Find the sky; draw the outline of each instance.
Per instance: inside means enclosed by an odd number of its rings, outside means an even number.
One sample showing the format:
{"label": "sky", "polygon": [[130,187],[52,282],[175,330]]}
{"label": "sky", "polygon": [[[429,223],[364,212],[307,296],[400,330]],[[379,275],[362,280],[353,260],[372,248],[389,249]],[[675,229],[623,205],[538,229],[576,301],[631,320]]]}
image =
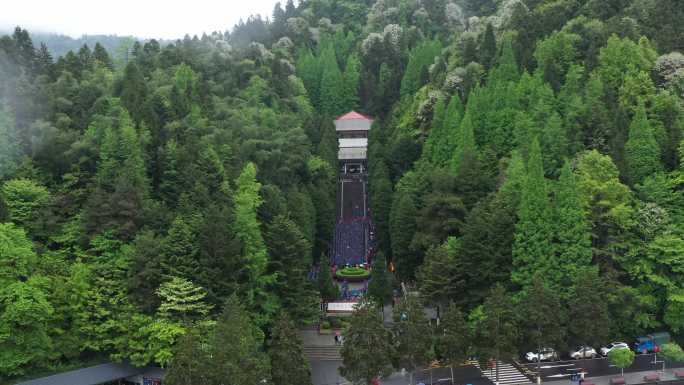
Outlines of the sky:
{"label": "sky", "polygon": [[204,32],[231,30],[240,19],[244,20],[252,14],[258,14],[270,18],[274,5],[278,0],[87,0],[16,0],[7,2],[0,7],[0,30],[9,30],[18,25],[32,32],[53,32],[67,35],[77,38],[84,34],[115,34],[121,36],[130,35],[141,38],[159,38],[168,39],[181,38],[186,34],[199,36]]}

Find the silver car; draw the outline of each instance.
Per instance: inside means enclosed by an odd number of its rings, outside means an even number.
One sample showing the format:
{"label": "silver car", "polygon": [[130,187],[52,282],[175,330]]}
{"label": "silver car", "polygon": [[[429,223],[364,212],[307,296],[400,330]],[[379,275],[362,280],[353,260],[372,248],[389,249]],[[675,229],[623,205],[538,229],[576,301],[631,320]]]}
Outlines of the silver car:
{"label": "silver car", "polygon": [[593,347],[585,346],[578,346],[578,347],[569,353],[570,357],[573,359],[581,359],[594,358],[598,356],[597,352],[596,351]]}
{"label": "silver car", "polygon": [[554,361],[558,360],[558,355],[554,349],[550,348],[543,348],[538,351],[530,352],[526,353],[525,358],[528,362],[549,361]]}
{"label": "silver car", "polygon": [[629,345],[627,343],[621,342],[612,342],[606,346],[601,348],[601,354],[604,356],[608,356],[608,355],[612,350],[617,349],[629,349]]}

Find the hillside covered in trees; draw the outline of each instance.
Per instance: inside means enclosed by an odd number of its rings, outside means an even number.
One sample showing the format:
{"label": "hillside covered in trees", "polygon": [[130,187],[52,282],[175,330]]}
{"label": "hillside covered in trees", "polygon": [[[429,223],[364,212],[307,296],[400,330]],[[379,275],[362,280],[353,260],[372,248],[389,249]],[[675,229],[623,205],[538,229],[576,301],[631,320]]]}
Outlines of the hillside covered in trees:
{"label": "hillside covered in trees", "polygon": [[[381,253],[396,266],[396,280],[416,284],[425,302],[441,306],[452,302],[475,323],[492,288],[519,304],[540,290],[564,306],[558,317],[563,343],[602,342],[658,329],[684,333],[684,54],[684,9],[678,0],[306,0],[275,7],[270,19],[252,17],[229,32],[188,38],[165,45],[153,40],[132,45],[130,57],[115,62],[103,45],[87,46],[54,60],[47,48],[35,46],[23,28],[0,39],[0,378],[12,378],[102,357],[170,367],[169,384],[187,384],[188,372],[197,384],[216,384],[229,375],[236,384],[251,384],[256,377],[280,385],[309,383],[306,361],[299,363],[294,327],[318,323],[320,301],[336,296],[328,273],[307,280],[312,264],[326,266],[335,217],[337,145],[332,119],[352,109],[375,117],[369,147],[370,201]],[[586,327],[568,322],[569,310],[593,315]]]}

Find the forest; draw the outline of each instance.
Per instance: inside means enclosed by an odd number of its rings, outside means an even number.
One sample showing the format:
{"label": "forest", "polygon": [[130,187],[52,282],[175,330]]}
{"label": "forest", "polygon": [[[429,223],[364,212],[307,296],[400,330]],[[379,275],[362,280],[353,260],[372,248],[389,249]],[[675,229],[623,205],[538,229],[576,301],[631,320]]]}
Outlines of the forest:
{"label": "forest", "polygon": [[[380,244],[369,294],[378,304],[391,301],[392,286],[404,282],[420,291],[420,303],[449,309],[471,329],[486,326],[491,305],[507,309],[516,343],[506,351],[517,354],[542,342],[559,347],[580,343],[598,344],[660,330],[684,337],[684,54],[684,8],[678,0],[301,0],[287,0],[266,17],[251,17],[230,30],[164,42],[149,40],[112,53],[98,42],[54,58],[46,44],[36,45],[22,27],[0,38],[0,382],[108,359],[169,368],[168,384],[255,384],[261,380],[278,385],[310,384],[309,369],[295,330],[320,323],[320,303],[338,296],[329,273],[308,279],[313,265],[327,269],[336,208],[337,140],[332,120],[353,109],[375,118],[369,142],[370,204]],[[438,346],[424,347],[433,355],[449,354]],[[559,331],[539,337],[539,329]]]}

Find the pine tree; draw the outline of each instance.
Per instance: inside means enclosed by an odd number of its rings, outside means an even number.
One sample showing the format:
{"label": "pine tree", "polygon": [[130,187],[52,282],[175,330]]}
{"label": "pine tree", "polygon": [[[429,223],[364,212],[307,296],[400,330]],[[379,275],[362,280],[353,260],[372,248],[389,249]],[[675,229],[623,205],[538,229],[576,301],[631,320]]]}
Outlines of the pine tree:
{"label": "pine tree", "polygon": [[163,242],[161,251],[162,255],[161,265],[165,275],[178,277],[188,279],[195,279],[200,272],[198,259],[199,253],[197,241],[197,224],[201,218],[193,217],[186,217],[179,215],[173,221],[166,237]]}
{"label": "pine tree", "polygon": [[109,69],[113,69],[113,64],[111,59],[109,55],[103,46],[98,42],[94,45],[93,54],[93,59],[97,62]]}
{"label": "pine tree", "polygon": [[304,237],[301,231],[293,221],[279,214],[269,225],[265,233],[265,240],[269,250],[270,258],[269,272],[277,277],[273,285],[283,307],[295,322],[300,323],[316,320],[320,299],[312,284],[307,279],[307,273],[312,264],[311,253],[311,245]]}
{"label": "pine tree", "polygon": [[520,75],[513,48],[512,36],[506,35],[502,41],[500,51],[496,61],[491,71],[490,71],[488,80],[489,84],[496,84],[500,82],[512,81],[513,82],[519,80]]}
{"label": "pine tree", "polygon": [[542,139],[543,145],[542,151],[544,155],[544,168],[547,175],[556,176],[562,166],[564,160],[569,154],[569,149],[568,136],[563,125],[562,117],[556,112],[553,113],[546,123],[546,127],[543,133]]}
{"label": "pine tree", "polygon": [[196,319],[206,316],[213,307],[205,303],[206,291],[202,288],[195,285],[190,281],[186,279],[177,277],[172,277],[170,281],[164,282],[159,288],[156,293],[161,298],[161,304],[158,310],[160,316],[165,318],[178,319],[185,321]]}
{"label": "pine tree", "polygon": [[233,231],[242,244],[242,257],[246,264],[248,279],[246,286],[246,303],[249,308],[259,312],[257,320],[260,324],[265,324],[277,309],[277,302],[275,297],[266,290],[267,286],[274,282],[275,276],[266,274],[269,258],[256,214],[258,207],[263,203],[259,193],[262,184],[256,181],[256,166],[249,162],[243,169],[236,182],[236,186]]}
{"label": "pine tree", "polygon": [[496,39],[493,28],[492,24],[488,23],[486,28],[480,48],[479,53],[480,58],[479,62],[484,65],[487,70],[489,70],[493,64],[494,60],[496,56]]}
{"label": "pine tree", "polygon": [[320,111],[323,116],[329,119],[336,117],[344,112],[345,103],[344,96],[341,92],[345,89],[344,80],[336,59],[334,49],[330,44],[322,50],[320,58],[322,68],[320,86]]}
{"label": "pine tree", "polygon": [[470,346],[470,332],[466,321],[463,314],[456,305],[450,304],[441,318],[437,331],[437,341],[436,345],[437,351],[441,358],[447,362],[451,371],[452,382],[454,379],[453,367],[461,364],[467,359]]}
{"label": "pine tree", "polygon": [[317,283],[319,291],[323,300],[333,300],[339,298],[339,291],[338,287],[334,284],[332,276],[332,272],[330,264],[327,256],[323,255],[321,259],[319,270],[318,279]]}
{"label": "pine tree", "polygon": [[488,288],[497,283],[506,284],[510,281],[515,222],[515,209],[507,204],[506,199],[502,192],[498,194],[486,198],[476,204],[467,217],[464,225],[462,239],[459,254],[460,268],[465,276],[464,289],[467,294],[457,296],[465,299],[469,308],[484,301]]}
{"label": "pine tree", "polygon": [[[476,328],[476,332],[473,339],[475,350],[482,361],[492,358],[497,362],[503,358],[513,357],[519,353],[518,349],[519,333],[516,322],[516,311],[509,295],[501,284],[497,284],[492,289],[489,295],[482,306],[483,319]],[[496,381],[499,381],[499,365],[496,365]],[[481,361],[479,365],[484,365]]]}
{"label": "pine tree", "polygon": [[416,220],[418,213],[414,203],[411,194],[403,191],[397,191],[392,207],[390,223],[390,232],[393,257],[397,267],[398,275],[404,279],[412,277],[420,263],[416,255],[411,248],[413,236],[417,229]]}
{"label": "pine tree", "polygon": [[380,304],[388,304],[391,302],[393,293],[392,275],[387,271],[387,262],[382,252],[378,252],[373,258],[371,277],[368,284],[368,296],[370,297],[376,302]]}
{"label": "pine tree", "polygon": [[272,333],[268,351],[271,363],[271,378],[274,384],[291,385],[311,385],[311,371],[309,363],[304,353],[303,344],[294,326],[288,317],[286,313],[281,313],[272,329]]}
{"label": "pine tree", "polygon": [[0,178],[5,178],[13,173],[18,164],[20,153],[20,146],[16,135],[13,118],[7,108],[0,104]]}
{"label": "pine tree", "polygon": [[175,347],[173,359],[167,369],[164,381],[165,384],[174,385],[215,385],[209,377],[212,365],[212,360],[209,349],[206,348],[206,344],[202,342],[201,331],[196,328],[192,328],[187,330],[184,336],[180,338]]}
{"label": "pine tree", "polygon": [[344,337],[345,342],[341,351],[342,365],[339,370],[344,377],[356,383],[364,383],[370,385],[373,380],[379,377],[386,376],[392,373],[392,363],[391,358],[394,352],[391,333],[385,327],[374,303],[365,300],[358,304],[350,320],[350,324]]}
{"label": "pine tree", "polygon": [[635,185],[641,183],[645,177],[662,170],[662,165],[660,159],[660,148],[655,138],[651,124],[646,115],[646,110],[643,102],[640,102],[629,129],[629,138],[625,146],[625,159],[627,166],[627,175],[631,183]]}
{"label": "pine tree", "polygon": [[558,281],[552,282],[561,295],[563,300],[571,299],[574,286],[579,279],[578,274],[584,267],[589,266],[592,260],[591,237],[591,232],[585,200],[582,194],[577,177],[572,171],[570,164],[566,163],[562,170],[557,186],[555,195],[554,246],[557,251],[555,264],[556,268],[556,273],[560,275]]}
{"label": "pine tree", "polygon": [[522,193],[520,205],[518,209],[518,221],[515,227],[515,239],[513,249],[513,270],[511,276],[512,281],[525,290],[531,286],[534,275],[538,273],[547,275],[555,265],[550,264],[554,250],[552,240],[553,233],[551,211],[547,187],[547,181],[544,177],[542,162],[542,156],[538,140],[534,139],[530,151],[527,167],[527,174],[522,187]]}
{"label": "pine tree", "polygon": [[144,76],[135,62],[129,62],[125,69],[121,87],[122,87],[120,96],[121,98],[122,105],[127,109],[134,121],[140,123],[145,115],[146,100],[148,92]]}
{"label": "pine tree", "polygon": [[424,261],[417,273],[417,279],[420,290],[421,296],[429,303],[438,305],[445,304],[458,298],[460,293],[465,289],[464,272],[460,259],[458,245],[452,246],[447,243],[445,244],[431,248],[427,253]]}
{"label": "pine tree", "polygon": [[312,105],[320,110],[321,94],[321,81],[322,71],[321,60],[313,55],[310,49],[306,48],[299,53],[296,65],[297,73],[298,77],[301,78],[307,92]]}
{"label": "pine tree", "polygon": [[347,111],[358,110],[360,106],[360,100],[359,96],[361,63],[357,55],[350,55],[347,60],[343,76],[344,86],[343,90],[344,96],[344,101],[342,111]]}
{"label": "pine tree", "polygon": [[451,168],[454,173],[458,173],[464,160],[464,157],[469,156],[473,156],[477,151],[477,146],[475,142],[474,127],[470,110],[467,110],[463,119],[460,124],[457,135],[457,142],[451,158]]}
{"label": "pine tree", "polygon": [[608,339],[611,324],[611,320],[608,310],[606,297],[601,290],[604,284],[598,274],[596,267],[587,267],[577,272],[577,280],[574,288],[574,292],[569,302],[569,308],[573,314],[582,314],[582,317],[572,317],[572,321],[568,323],[568,330],[571,340],[580,343],[592,346],[596,346]]}
{"label": "pine tree", "polygon": [[[393,318],[394,318],[393,328],[396,341],[397,362],[396,369],[404,368],[409,371],[411,378],[414,371],[419,367],[426,366],[429,361],[431,352],[432,338],[431,332],[428,321],[425,315],[425,309],[418,297],[412,296],[407,296],[399,305],[394,308]],[[412,378],[409,383],[413,383]]]}
{"label": "pine tree", "polygon": [[376,231],[379,249],[389,253],[391,252],[390,235],[390,215],[392,203],[388,198],[392,196],[392,184],[390,178],[389,171],[384,161],[381,159],[375,161],[370,171],[370,181],[369,185],[370,193],[370,205],[372,210],[373,218],[377,231]]}
{"label": "pine tree", "polygon": [[530,316],[529,321],[521,324],[522,332],[524,339],[530,346],[539,351],[544,347],[550,346],[555,347],[561,346],[564,340],[564,329],[558,325],[563,325],[565,321],[565,315],[557,292],[546,284],[540,273],[533,278],[532,287],[526,293],[522,300],[521,307],[526,315]]}
{"label": "pine tree", "polygon": [[211,342],[212,349],[211,354],[213,364],[211,368],[210,377],[213,384],[224,384],[228,378],[231,384],[240,385],[251,385],[257,383],[270,383],[270,368],[269,357],[261,350],[264,339],[263,333],[256,325],[256,320],[251,319],[249,314],[234,294],[227,301],[217,321]]}

